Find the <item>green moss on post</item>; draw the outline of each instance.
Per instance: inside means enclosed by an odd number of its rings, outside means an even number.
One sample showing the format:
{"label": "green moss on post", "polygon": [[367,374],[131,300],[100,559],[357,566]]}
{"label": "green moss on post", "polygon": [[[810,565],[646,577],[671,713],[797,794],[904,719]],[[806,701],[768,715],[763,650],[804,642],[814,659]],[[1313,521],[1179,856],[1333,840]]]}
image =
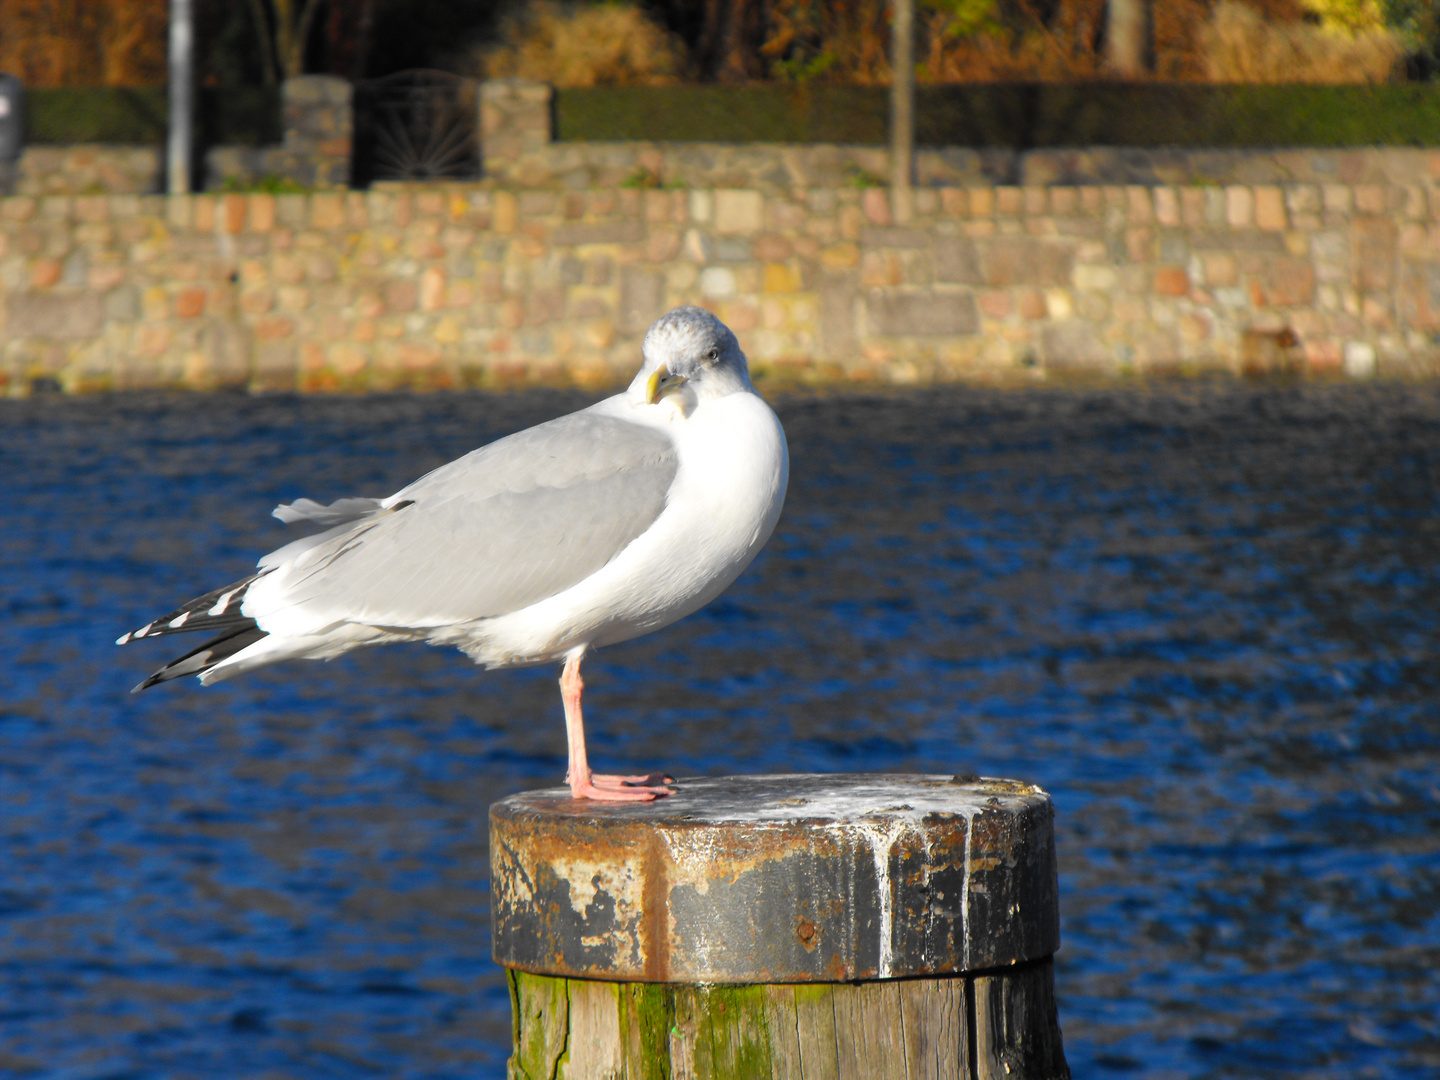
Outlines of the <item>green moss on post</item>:
{"label": "green moss on post", "polygon": [[943,978],[811,985],[694,986],[682,984],[626,984],[510,972],[509,979],[516,1026],[510,1080],[831,1080],[970,1080],[1060,1080],[1068,1075],[1056,1020],[1050,960],[1003,971]]}
{"label": "green moss on post", "polygon": [[510,1061],[510,1076],[539,1080],[555,1076],[556,1065],[565,1051],[570,1022],[568,988],[565,981],[511,971],[508,978],[512,1006],[513,1052]]}
{"label": "green moss on post", "polygon": [[665,986],[635,983],[626,985],[621,993],[627,996],[627,1033],[633,1031],[634,1037],[626,1041],[628,1073],[642,1080],[667,1080],[671,1074],[669,1049],[672,1029],[675,1022],[674,999]]}

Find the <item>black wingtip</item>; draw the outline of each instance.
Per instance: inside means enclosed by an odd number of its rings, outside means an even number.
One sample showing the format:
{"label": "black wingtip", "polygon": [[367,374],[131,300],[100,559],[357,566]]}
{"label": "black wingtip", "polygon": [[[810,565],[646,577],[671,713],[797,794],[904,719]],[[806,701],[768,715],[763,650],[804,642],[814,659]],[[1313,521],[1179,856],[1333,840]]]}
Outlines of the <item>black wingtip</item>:
{"label": "black wingtip", "polygon": [[170,675],[166,675],[166,668],[161,668],[154,675],[147,675],[141,683],[135,683],[130,689],[130,694],[138,694],[142,690],[150,690],[150,687],[156,687],[170,678]]}
{"label": "black wingtip", "polygon": [[132,688],[130,693],[137,694],[151,687],[178,677],[179,672],[171,673],[171,669],[187,658],[182,658],[156,671]]}
{"label": "black wingtip", "polygon": [[138,693],[152,686],[188,675],[201,675],[217,664],[266,636],[266,632],[258,628],[254,621],[248,619],[240,627],[200,645],[156,671],[132,689],[131,693]]}
{"label": "black wingtip", "polygon": [[243,615],[241,608],[250,585],[267,572],[262,571],[188,601],[185,605],[122,635],[115,642],[121,646],[137,640],[177,633],[231,631],[254,625],[254,620]]}

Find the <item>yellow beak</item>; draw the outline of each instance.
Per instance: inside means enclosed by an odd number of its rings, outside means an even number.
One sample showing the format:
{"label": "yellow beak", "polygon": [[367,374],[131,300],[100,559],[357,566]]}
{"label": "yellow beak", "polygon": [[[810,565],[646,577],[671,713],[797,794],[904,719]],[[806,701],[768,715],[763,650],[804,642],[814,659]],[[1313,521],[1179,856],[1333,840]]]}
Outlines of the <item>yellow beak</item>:
{"label": "yellow beak", "polygon": [[666,393],[686,382],[686,377],[682,375],[673,375],[663,362],[647,379],[646,390],[646,403],[655,404]]}

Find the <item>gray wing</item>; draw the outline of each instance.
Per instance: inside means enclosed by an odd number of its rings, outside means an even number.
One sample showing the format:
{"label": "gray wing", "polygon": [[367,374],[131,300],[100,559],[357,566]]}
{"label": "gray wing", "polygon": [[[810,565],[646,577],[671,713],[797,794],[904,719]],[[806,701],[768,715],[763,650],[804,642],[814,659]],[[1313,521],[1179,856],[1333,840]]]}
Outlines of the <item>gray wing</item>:
{"label": "gray wing", "polygon": [[[588,410],[546,423],[490,444],[428,474],[381,503],[345,499],[336,516],[352,518],[325,532],[296,542],[261,560],[261,568],[274,568],[278,591],[266,591],[302,618],[418,628],[504,614],[559,593],[599,570],[652,524],[662,511],[679,464],[670,438],[662,432]],[[287,509],[290,517],[324,521],[323,507],[305,501]]]}

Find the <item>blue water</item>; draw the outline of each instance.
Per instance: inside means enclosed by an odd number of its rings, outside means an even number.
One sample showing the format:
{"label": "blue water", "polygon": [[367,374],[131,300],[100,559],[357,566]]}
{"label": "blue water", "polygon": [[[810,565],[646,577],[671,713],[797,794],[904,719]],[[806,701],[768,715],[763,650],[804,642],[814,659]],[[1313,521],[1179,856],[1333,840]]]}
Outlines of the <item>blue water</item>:
{"label": "blue water", "polygon": [[[1076,1077],[1432,1077],[1440,1074],[1440,398],[1437,387],[1217,384],[1102,390],[944,391],[780,399],[794,461],[789,505],[769,549],[720,601],[665,633],[602,652],[586,663],[592,755],[600,763],[695,773],[874,770],[969,771],[1039,782],[1056,800],[1063,940],[1056,973],[1066,1051]],[[287,535],[268,510],[297,496],[381,495],[478,443],[585,403],[574,393],[371,398],[125,397],[0,403],[0,603],[0,823],[0,1075],[47,1077],[501,1077],[509,1042],[508,995],[488,955],[486,806],[499,796],[561,780],[564,742],[555,670],[480,673],[458,654],[414,645],[274,669],[206,690],[189,681],[128,694],[183,638],[114,648],[116,635],[238,576]]]}

